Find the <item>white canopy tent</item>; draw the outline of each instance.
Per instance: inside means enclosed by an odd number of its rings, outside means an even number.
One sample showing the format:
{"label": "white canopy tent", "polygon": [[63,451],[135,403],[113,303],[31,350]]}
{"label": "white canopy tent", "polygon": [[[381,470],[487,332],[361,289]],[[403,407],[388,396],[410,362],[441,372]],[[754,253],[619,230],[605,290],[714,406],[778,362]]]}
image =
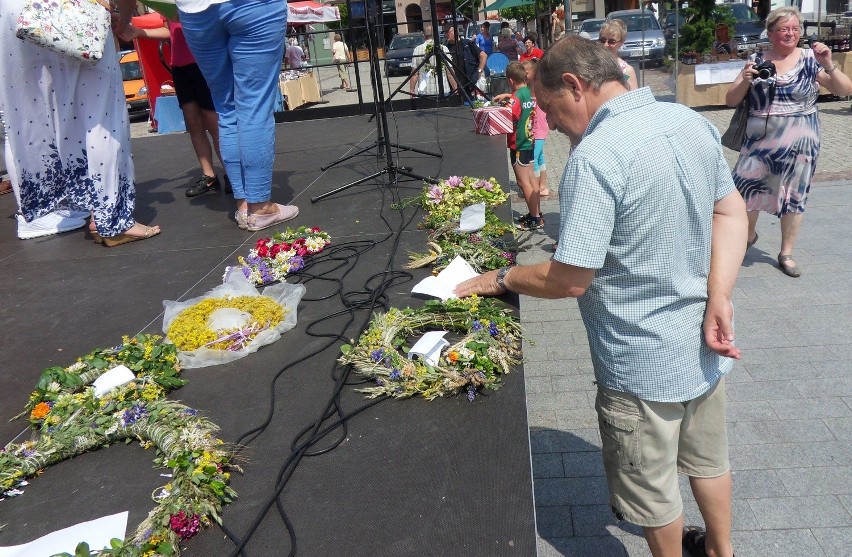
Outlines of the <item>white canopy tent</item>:
{"label": "white canopy tent", "polygon": [[335,6],[321,4],[317,2],[307,0],[305,1],[289,2],[287,21],[288,25],[301,25],[339,21],[340,17],[339,9]]}

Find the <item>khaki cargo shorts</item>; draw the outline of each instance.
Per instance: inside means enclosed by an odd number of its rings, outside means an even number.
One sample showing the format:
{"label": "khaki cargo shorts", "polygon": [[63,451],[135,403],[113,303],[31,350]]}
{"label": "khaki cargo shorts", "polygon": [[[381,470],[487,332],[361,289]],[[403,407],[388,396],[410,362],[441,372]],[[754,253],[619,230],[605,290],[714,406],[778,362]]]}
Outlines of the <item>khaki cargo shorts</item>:
{"label": "khaki cargo shorts", "polygon": [[714,387],[693,401],[672,403],[645,401],[631,395],[599,386],[595,404],[600,428],[604,466],[606,472],[612,509],[616,517],[641,526],[656,527],[672,523],[681,513],[683,508],[677,476],[678,472],[694,477],[711,478],[721,476],[729,470],[728,447],[725,417],[726,400],[724,376]]}

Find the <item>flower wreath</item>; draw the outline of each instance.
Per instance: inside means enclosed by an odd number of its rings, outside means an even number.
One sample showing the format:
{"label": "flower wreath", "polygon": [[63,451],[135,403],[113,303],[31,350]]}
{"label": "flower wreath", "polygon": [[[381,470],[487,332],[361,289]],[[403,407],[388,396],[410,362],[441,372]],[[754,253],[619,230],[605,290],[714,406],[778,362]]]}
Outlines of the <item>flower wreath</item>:
{"label": "flower wreath", "polygon": [[457,256],[461,256],[478,272],[502,268],[515,263],[518,244],[516,240],[507,240],[501,237],[497,238],[485,236],[478,233],[463,233],[455,230],[455,225],[449,226],[445,225],[440,229],[431,232],[427,243],[430,249],[429,253],[417,253],[413,252],[409,254],[410,262],[404,266],[410,269],[433,265],[435,271],[439,271],[446,267]]}
{"label": "flower wreath", "polygon": [[[500,376],[510,371],[511,366],[520,362],[520,342],[522,331],[511,311],[494,300],[472,296],[464,299],[452,299],[445,302],[429,301],[421,308],[391,309],[385,313],[376,315],[356,344],[341,346],[341,363],[353,365],[357,372],[375,381],[375,386],[358,389],[373,398],[382,395],[403,398],[419,395],[429,400],[466,391],[468,399],[472,402],[480,389],[498,389],[501,382]],[[408,352],[406,345],[408,337],[429,330],[446,330],[463,335],[442,353],[437,364],[433,366],[420,359],[412,360],[402,354]]]}
{"label": "flower wreath", "polygon": [[[206,298],[182,311],[173,319],[168,328],[167,338],[182,351],[191,351],[201,348],[235,351],[244,349],[260,332],[278,325],[284,318],[287,312],[277,301],[265,296],[229,296],[225,297]],[[251,321],[242,326],[225,329],[212,329],[210,323],[211,315],[218,310],[231,309],[251,314]]]}
{"label": "flower wreath", "polygon": [[236,269],[241,271],[247,279],[259,286],[267,285],[284,279],[288,274],[297,272],[304,268],[305,264],[304,257],[319,253],[332,242],[330,235],[319,228],[302,226],[297,229],[288,228],[283,232],[277,232],[270,238],[262,238],[257,240],[255,247],[249,253],[248,257],[238,257],[238,265],[226,267],[224,278],[226,282],[229,274]]}
{"label": "flower wreath", "polygon": [[[232,462],[235,450],[214,436],[219,428],[190,408],[164,398],[168,391],[187,383],[180,378],[175,345],[158,343],[160,336],[139,335],[131,339],[124,336],[122,345],[108,349],[96,349],[67,368],[52,367],[45,370],[23,413],[28,416],[34,437],[19,444],[9,444],[0,451],[0,494],[7,496],[20,495],[26,478],[34,476],[47,466],[121,440],[139,439],[143,447],[157,446],[155,465],[172,468],[172,480],[153,494],[157,505],[127,540],[112,540],[111,549],[100,553],[136,557],[177,556],[180,552],[179,543],[192,537],[204,526],[219,522],[222,506],[237,496],[228,485],[231,470],[241,470]],[[97,398],[90,383],[120,363],[134,371],[136,379]],[[89,555],[87,544],[79,544],[76,553]]]}
{"label": "flower wreath", "polygon": [[434,42],[428,42],[425,48],[424,57],[427,61],[423,64],[422,68],[425,73],[430,74],[435,73],[435,68],[430,61],[434,50]]}
{"label": "flower wreath", "polygon": [[[504,203],[509,198],[494,177],[488,178],[450,176],[447,180],[442,180],[437,184],[427,185],[416,199],[427,214],[422,223],[423,228],[437,229],[448,222],[459,222],[462,209],[467,206],[479,203],[484,203],[486,207],[486,228],[488,224],[488,210]],[[499,221],[496,216],[492,216],[491,224]],[[504,232],[494,234],[489,231],[489,235],[500,235]]]}

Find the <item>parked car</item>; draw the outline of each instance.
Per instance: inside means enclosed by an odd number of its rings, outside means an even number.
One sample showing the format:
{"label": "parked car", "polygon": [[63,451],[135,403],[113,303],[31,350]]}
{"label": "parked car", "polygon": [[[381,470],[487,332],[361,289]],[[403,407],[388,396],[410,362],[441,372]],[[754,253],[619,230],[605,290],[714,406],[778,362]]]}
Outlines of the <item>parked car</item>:
{"label": "parked car", "polygon": [[625,60],[640,61],[644,58],[648,62],[657,65],[662,65],[666,51],[666,41],[659,23],[653,13],[646,10],[633,9],[629,10],[612,11],[608,15],[606,20],[620,19],[625,23],[628,33],[624,43],[619,50],[619,56]]}
{"label": "parked car", "polygon": [[748,5],[740,3],[726,3],[722,5],[730,8],[733,16],[736,20],[733,31],[733,37],[737,44],[738,51],[747,50],[755,47],[759,44],[769,44],[765,34],[765,27],[764,22]]}
{"label": "parked car", "polygon": [[583,32],[588,33],[591,40],[597,40],[599,36],[600,28],[607,19],[599,18],[594,18],[590,19],[587,19],[582,22],[579,27],[577,33],[581,33]]}
{"label": "parked car", "polygon": [[124,51],[119,54],[120,67],[128,111],[130,116],[144,115],[148,115],[150,108],[148,100],[147,91],[144,81],[138,55],[136,51]]}
{"label": "parked car", "polygon": [[407,33],[405,34],[399,34],[393,37],[385,53],[385,71],[387,76],[391,76],[399,74],[407,75],[411,72],[412,66],[413,51],[416,47],[425,42],[424,33]]}

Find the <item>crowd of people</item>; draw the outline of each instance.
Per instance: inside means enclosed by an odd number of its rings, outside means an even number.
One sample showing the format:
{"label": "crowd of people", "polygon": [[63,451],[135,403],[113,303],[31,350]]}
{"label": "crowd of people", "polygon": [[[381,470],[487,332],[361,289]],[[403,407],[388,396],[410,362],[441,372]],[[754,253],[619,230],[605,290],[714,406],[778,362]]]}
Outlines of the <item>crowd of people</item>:
{"label": "crowd of people", "polygon": [[[573,148],[560,184],[560,232],[553,257],[545,263],[489,271],[456,287],[459,296],[517,293],[546,298],[577,297],[588,335],[598,388],[596,403],[611,506],[616,517],[641,526],[653,556],[679,555],[682,544],[692,554],[731,557],[732,486],[725,421],[725,377],[741,354],[734,342],[732,291],[746,250],[758,241],[756,223],[761,210],[781,219],[780,270],[794,278],[803,272],[792,256],[819,154],[820,131],[816,103],[820,85],[836,95],[852,95],[852,81],[833,64],[831,50],[819,41],[800,49],[802,17],[795,7],[781,7],[765,20],[771,49],[749,59],[727,93],[730,107],[748,99],[749,116],[746,136],[733,173],[725,161],[717,129],[698,113],[678,104],[657,102],[647,88],[637,88],[635,69],[617,56],[627,31],[619,19],[603,24],[597,42],[568,34],[542,52],[536,35],[502,29],[496,48],[486,23],[475,40],[459,39],[451,27],[441,48],[458,71],[447,72],[443,88],[475,94],[489,52],[502,52],[512,60],[506,71],[514,130],[507,138],[508,156],[528,209],[517,228],[530,231],[545,227],[539,200],[549,194],[543,145],[551,128],[568,136]],[[24,0],[5,0],[0,6],[0,72],[18,77],[0,82],[0,109],[6,117],[6,165],[19,207],[19,236],[24,238],[83,227],[90,216],[90,236],[108,247],[153,237],[161,228],[137,223],[133,216],[136,196],[124,98],[113,44],[97,66],[79,62],[14,38],[14,22]],[[224,182],[235,199],[234,221],[240,228],[255,232],[297,217],[298,207],[272,202],[272,168],[275,144],[272,112],[281,61],[285,53],[286,5],[282,0],[229,1],[177,0],[181,23],[165,22],[161,30],[141,30],[130,25],[131,0],[119,0],[112,27],[124,41],[140,37],[171,40],[175,87],[203,175],[185,191],[189,198],[221,188],[211,164],[214,151],[225,168]],[[686,474],[707,529],[684,529],[678,473]],[[332,49],[342,88],[348,89],[348,49],[337,34]],[[436,94],[425,69],[411,77],[411,93]],[[414,57],[435,56],[431,38],[415,49]],[[719,52],[731,47],[722,29],[718,30]],[[293,49],[292,66],[303,56]]]}

